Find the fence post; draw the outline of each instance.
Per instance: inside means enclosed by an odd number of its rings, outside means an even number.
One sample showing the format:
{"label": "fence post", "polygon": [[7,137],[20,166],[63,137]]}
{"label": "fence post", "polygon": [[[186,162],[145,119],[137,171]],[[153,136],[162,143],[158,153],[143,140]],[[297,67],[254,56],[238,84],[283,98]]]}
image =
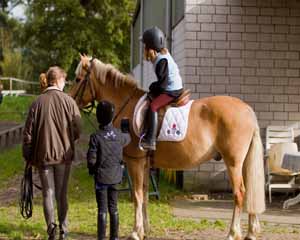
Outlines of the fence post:
{"label": "fence post", "polygon": [[9,78],[10,84],[10,95],[12,95],[12,78]]}

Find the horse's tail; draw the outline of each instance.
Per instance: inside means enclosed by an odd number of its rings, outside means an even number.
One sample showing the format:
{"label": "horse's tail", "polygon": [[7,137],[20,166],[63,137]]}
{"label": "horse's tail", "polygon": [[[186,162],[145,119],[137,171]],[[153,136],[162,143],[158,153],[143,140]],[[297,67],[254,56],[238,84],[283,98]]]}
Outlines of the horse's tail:
{"label": "horse's tail", "polygon": [[265,211],[265,180],[264,169],[263,152],[263,148],[259,130],[258,124],[256,124],[256,128],[254,132],[250,146],[243,166],[244,180],[246,191],[245,205],[248,213],[253,214],[257,214],[261,213]]}

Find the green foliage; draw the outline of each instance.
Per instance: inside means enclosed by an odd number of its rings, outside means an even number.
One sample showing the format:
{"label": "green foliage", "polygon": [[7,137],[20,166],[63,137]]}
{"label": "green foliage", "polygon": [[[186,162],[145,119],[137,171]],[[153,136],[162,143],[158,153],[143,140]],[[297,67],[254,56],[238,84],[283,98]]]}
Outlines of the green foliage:
{"label": "green foliage", "polygon": [[32,71],[33,71],[32,67],[28,63],[24,62],[24,58],[23,58],[21,53],[20,50],[7,49],[5,50],[4,51],[4,58],[2,62],[0,62],[0,66],[2,69],[2,75],[7,77],[12,76],[16,78],[25,79],[31,79],[32,77]]}
{"label": "green foliage", "polygon": [[79,60],[79,52],[95,56],[107,62],[117,65],[123,69],[128,70],[130,50],[130,24],[131,18],[130,14],[134,8],[134,0],[106,0],[98,1],[94,0],[86,1],[58,0],[32,0],[28,6],[27,13],[27,20],[25,24],[24,34],[22,39],[26,51],[24,53],[29,62],[34,68],[37,73],[47,70],[50,65],[58,65],[69,71],[72,75]]}
{"label": "green foliage", "polygon": [[10,2],[10,9],[21,1],[16,1],[10,0],[12,1],[2,1],[2,5],[3,9],[0,13],[0,71],[0,75],[29,79],[31,78],[32,67],[25,62],[22,56],[22,52],[20,48],[20,37],[22,30],[22,24],[15,19],[9,16],[5,6]]}
{"label": "green foliage", "polygon": [[19,97],[11,96],[5,96],[1,105],[0,106],[0,121],[24,122],[25,120],[26,114],[30,105],[34,101],[35,97],[29,96],[17,96]]}

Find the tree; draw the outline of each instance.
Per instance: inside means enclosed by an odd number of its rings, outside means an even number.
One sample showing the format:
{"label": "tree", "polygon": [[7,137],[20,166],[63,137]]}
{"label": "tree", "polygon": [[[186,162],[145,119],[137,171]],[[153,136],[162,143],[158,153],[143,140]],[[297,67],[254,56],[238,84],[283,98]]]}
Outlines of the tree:
{"label": "tree", "polygon": [[37,74],[48,69],[52,65],[58,65],[72,73],[79,60],[79,53],[86,53],[102,60],[116,65],[123,70],[128,71],[130,51],[130,25],[131,19],[130,15],[134,8],[134,0],[68,0],[32,0],[28,5],[27,14],[27,21],[25,24],[24,35],[22,36],[25,56],[34,68]]}
{"label": "tree", "polygon": [[[24,71],[23,66],[23,60],[22,60],[19,38],[20,33],[22,30],[22,24],[8,14],[17,6],[21,4],[25,3],[25,0],[0,0],[0,74],[4,75],[8,74],[9,76],[22,77],[20,72],[27,72],[29,71]],[[10,75],[13,73],[19,73],[14,75]]]}

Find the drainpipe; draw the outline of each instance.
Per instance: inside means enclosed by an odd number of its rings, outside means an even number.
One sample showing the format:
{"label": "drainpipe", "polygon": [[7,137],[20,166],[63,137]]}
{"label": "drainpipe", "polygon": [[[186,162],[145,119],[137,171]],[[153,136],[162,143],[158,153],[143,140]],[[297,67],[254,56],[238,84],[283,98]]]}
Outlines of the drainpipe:
{"label": "drainpipe", "polygon": [[[143,61],[144,57],[143,50],[144,52],[143,45],[142,41],[140,41],[140,66],[141,82],[141,87],[144,88],[144,80],[143,73],[144,65]],[[141,0],[140,7],[140,36],[142,36],[144,28],[144,0]]]}
{"label": "drainpipe", "polygon": [[172,18],[172,2],[170,0],[166,0],[166,9],[165,18],[166,40],[166,45],[170,52],[172,51],[172,30],[171,25],[172,21],[171,16]]}

